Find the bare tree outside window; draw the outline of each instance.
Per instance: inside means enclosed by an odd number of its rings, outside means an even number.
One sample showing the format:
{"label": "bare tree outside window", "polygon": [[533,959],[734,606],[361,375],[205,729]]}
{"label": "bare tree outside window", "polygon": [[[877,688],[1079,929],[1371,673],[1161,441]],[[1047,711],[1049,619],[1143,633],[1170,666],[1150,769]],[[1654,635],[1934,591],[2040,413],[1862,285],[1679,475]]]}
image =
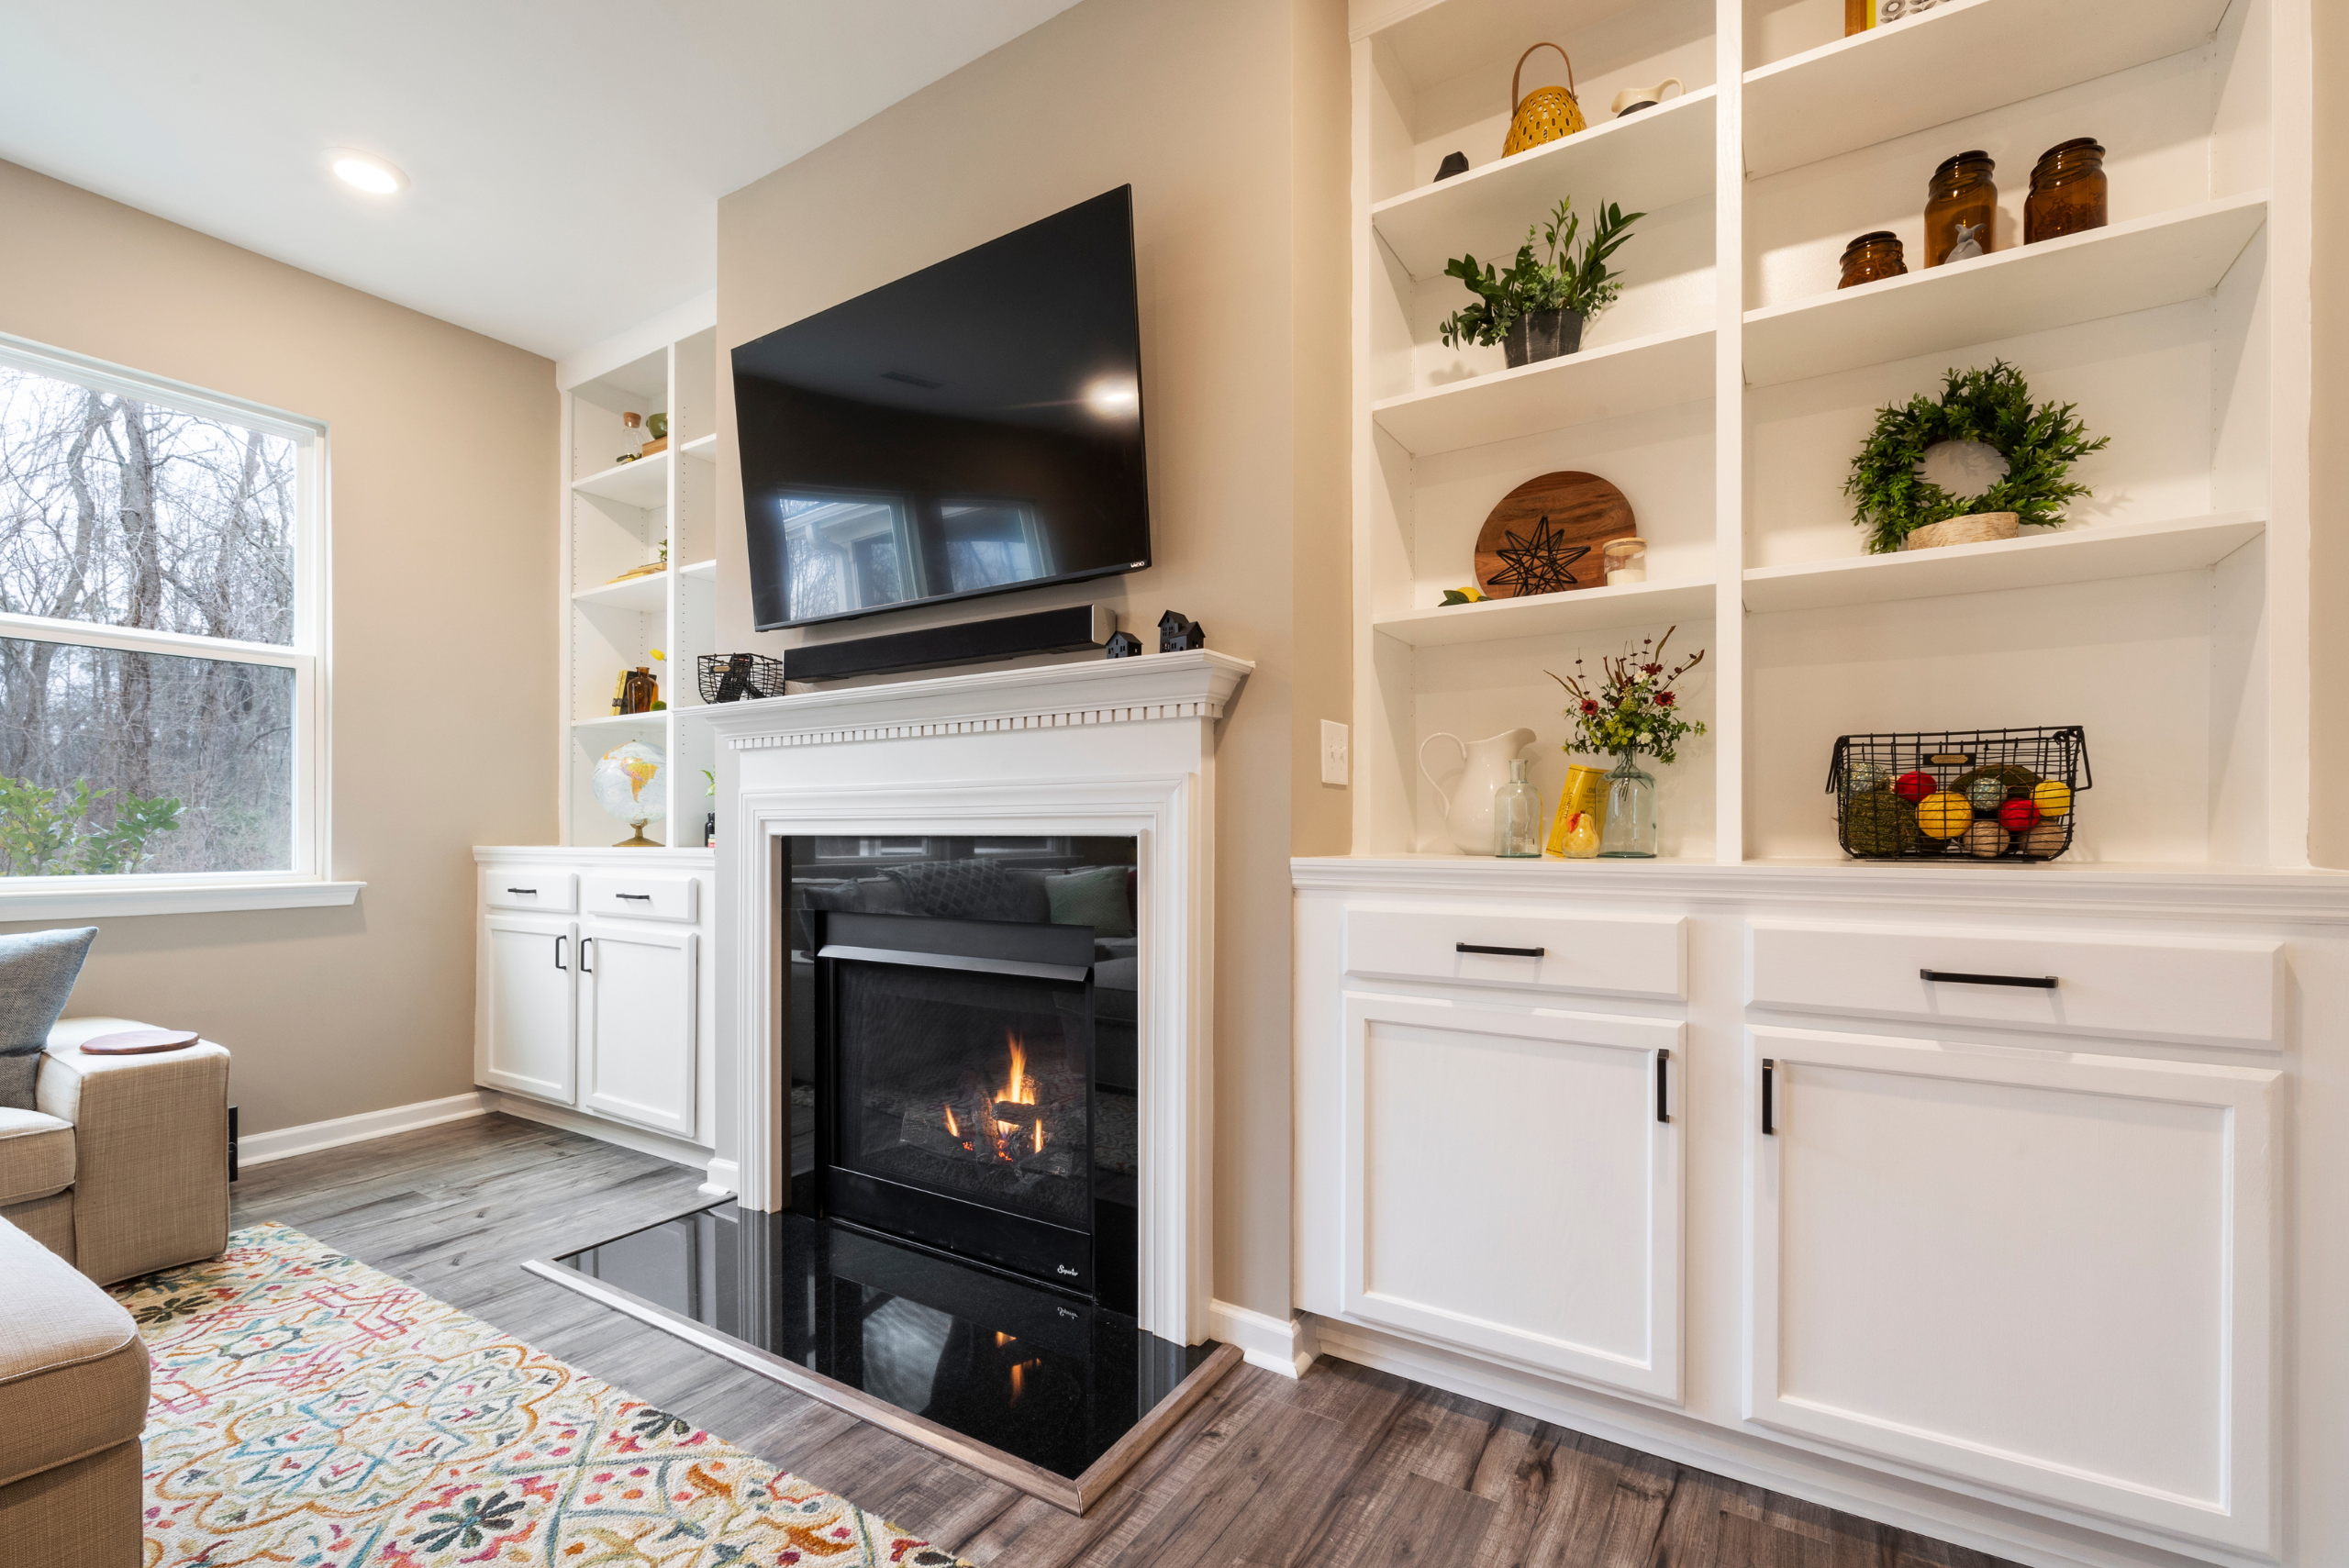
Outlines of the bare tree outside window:
{"label": "bare tree outside window", "polygon": [[[295,669],[263,649],[291,649],[296,638],[295,547],[300,492],[299,449],[291,438],[0,362],[0,873],[8,876],[288,870],[294,866]],[[207,658],[198,639],[265,647]],[[83,643],[64,622],[120,630]]]}

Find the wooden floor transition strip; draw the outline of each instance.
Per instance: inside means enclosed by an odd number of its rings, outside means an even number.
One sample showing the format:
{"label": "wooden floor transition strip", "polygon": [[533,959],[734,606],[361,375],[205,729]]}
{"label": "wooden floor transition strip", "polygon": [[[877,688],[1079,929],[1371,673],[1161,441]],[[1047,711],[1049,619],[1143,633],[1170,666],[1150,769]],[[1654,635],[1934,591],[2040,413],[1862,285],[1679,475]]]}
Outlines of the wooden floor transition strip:
{"label": "wooden floor transition strip", "polygon": [[903,1437],[1072,1514],[1081,1516],[1243,1357],[1236,1346],[1222,1343],[1163,1400],[1076,1478],[1067,1478],[773,1353],[758,1349],[674,1310],[551,1261],[531,1258],[521,1264],[526,1272],[584,1296],[776,1382]]}

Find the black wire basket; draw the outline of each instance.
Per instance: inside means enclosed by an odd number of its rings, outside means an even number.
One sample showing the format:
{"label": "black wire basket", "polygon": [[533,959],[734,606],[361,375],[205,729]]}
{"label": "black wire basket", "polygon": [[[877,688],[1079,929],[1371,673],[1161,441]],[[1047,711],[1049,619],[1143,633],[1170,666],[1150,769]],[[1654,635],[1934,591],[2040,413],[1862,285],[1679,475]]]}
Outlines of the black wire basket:
{"label": "black wire basket", "polygon": [[1851,857],[1876,860],[2050,861],[2066,852],[2077,821],[2077,794],[2093,786],[2083,728],[2069,727],[1842,736],[1836,741],[1827,790],[1836,797],[1839,843]]}
{"label": "black wire basket", "polygon": [[698,689],[704,703],[714,704],[784,695],[785,691],[783,662],[772,657],[750,653],[700,654],[697,662]]}

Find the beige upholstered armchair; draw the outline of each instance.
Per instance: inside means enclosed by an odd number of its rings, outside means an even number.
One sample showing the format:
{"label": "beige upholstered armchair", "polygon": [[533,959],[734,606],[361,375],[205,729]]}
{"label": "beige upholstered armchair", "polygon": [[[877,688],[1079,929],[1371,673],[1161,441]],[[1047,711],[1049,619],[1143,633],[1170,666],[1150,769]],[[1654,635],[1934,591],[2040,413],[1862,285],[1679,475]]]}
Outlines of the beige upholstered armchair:
{"label": "beige upholstered armchair", "polygon": [[98,1286],[217,1254],[226,1248],[229,1212],[227,1162],[228,1051],[208,1042],[155,1056],[86,1056],[80,1042],[141,1025],[118,1018],[77,1018],[55,1026],[35,1075],[36,1111],[0,1107],[0,1566],[74,1563],[80,1568],[137,1568],[142,1554],[140,1436],[148,1405],[149,1359],[128,1314]]}

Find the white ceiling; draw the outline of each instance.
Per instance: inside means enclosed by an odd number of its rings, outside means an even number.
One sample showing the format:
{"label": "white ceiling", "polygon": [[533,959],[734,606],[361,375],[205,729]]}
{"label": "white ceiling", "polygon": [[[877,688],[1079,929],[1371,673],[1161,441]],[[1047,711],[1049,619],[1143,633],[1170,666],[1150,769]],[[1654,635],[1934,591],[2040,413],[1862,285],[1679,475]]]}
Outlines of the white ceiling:
{"label": "white ceiling", "polygon": [[[1064,9],[1075,0],[242,0],[198,6],[173,0],[0,0],[0,156],[227,240],[555,359],[712,289],[718,200]],[[368,197],[331,177],[324,154],[337,145],[370,150],[404,169],[413,188],[391,197]]]}

